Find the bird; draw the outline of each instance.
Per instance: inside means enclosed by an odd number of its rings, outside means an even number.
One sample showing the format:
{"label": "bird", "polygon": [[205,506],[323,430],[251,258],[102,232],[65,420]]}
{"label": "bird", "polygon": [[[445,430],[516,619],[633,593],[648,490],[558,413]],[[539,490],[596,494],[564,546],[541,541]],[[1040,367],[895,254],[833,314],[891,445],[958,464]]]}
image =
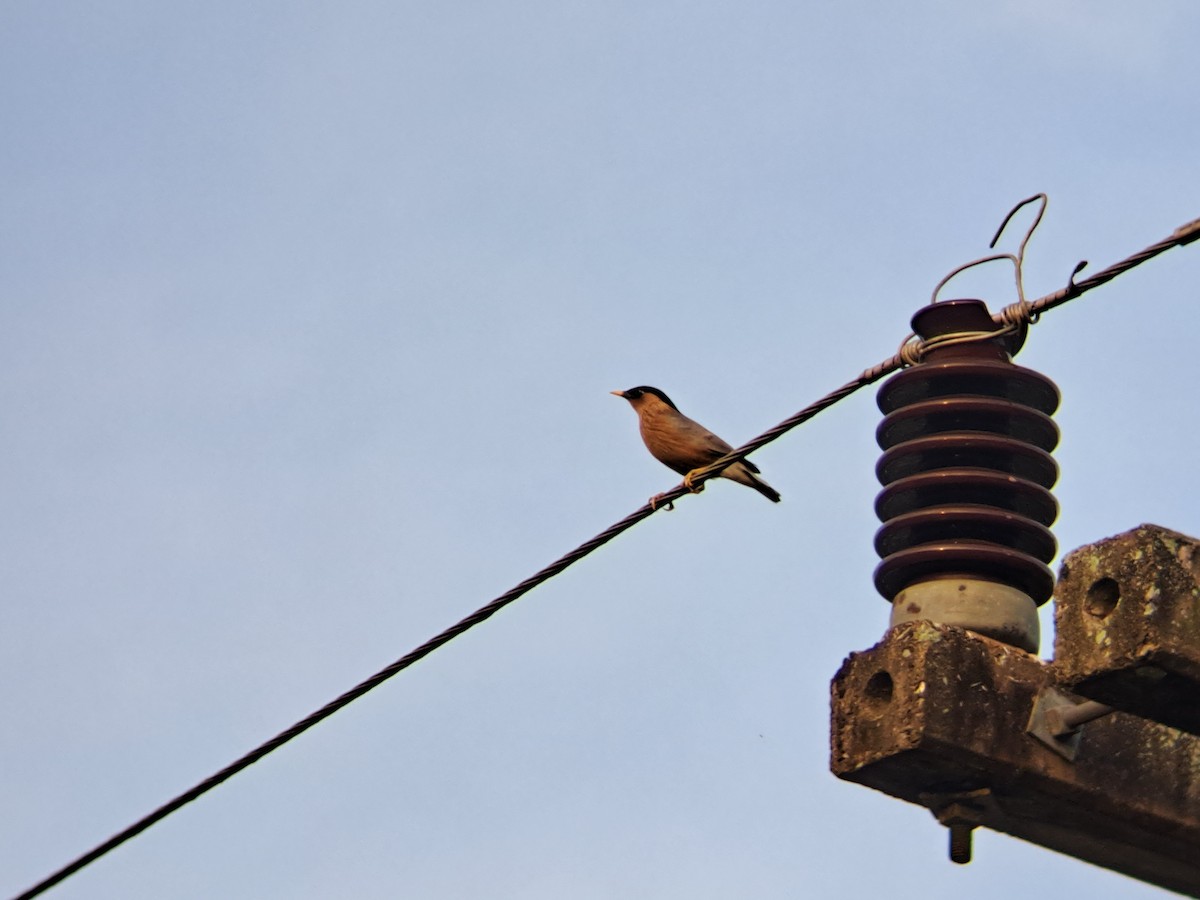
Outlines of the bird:
{"label": "bird", "polygon": [[[616,390],[611,393],[628,401],[638,415],[641,437],[653,457],[676,472],[685,475],[684,483],[691,488],[690,473],[717,460],[734,449],[731,445],[682,413],[671,399],[659,388],[644,385],[624,390]],[[726,467],[719,476],[753,488],[773,502],[780,503],[781,495],[757,475],[760,470],[748,460],[740,460]]]}

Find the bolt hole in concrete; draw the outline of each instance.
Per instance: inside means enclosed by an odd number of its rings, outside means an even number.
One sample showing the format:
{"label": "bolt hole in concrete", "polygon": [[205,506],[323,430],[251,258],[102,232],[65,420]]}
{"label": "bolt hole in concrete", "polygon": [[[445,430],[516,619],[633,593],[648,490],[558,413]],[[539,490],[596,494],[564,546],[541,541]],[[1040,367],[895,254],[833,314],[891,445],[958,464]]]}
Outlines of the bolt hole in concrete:
{"label": "bolt hole in concrete", "polygon": [[891,702],[893,694],[893,679],[887,671],[881,670],[870,677],[865,685],[863,696],[869,708],[876,712],[881,712]]}
{"label": "bolt hole in concrete", "polygon": [[1085,606],[1087,612],[1091,615],[1098,618],[1106,618],[1111,614],[1118,604],[1120,597],[1120,590],[1118,582],[1111,578],[1105,577],[1097,580],[1087,590]]}

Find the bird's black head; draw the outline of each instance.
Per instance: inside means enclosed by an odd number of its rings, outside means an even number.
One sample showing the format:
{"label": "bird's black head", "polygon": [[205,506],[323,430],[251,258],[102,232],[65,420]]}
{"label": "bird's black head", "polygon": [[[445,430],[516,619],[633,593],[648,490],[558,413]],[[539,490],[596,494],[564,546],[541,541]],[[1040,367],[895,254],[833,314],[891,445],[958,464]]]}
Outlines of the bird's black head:
{"label": "bird's black head", "polygon": [[653,395],[670,407],[678,412],[678,409],[670,398],[662,391],[654,387],[643,385],[625,390],[621,392],[614,392],[631,401],[635,401],[647,394]]}

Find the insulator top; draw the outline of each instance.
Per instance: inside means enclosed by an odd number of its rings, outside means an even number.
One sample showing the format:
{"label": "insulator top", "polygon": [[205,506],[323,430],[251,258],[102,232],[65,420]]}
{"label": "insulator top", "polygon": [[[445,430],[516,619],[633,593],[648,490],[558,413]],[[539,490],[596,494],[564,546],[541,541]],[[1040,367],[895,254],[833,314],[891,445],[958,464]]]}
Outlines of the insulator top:
{"label": "insulator top", "polygon": [[[884,414],[934,398],[959,398],[958,402],[988,397],[1027,408],[1014,414],[1027,420],[1019,429],[1033,429],[1039,436],[1031,440],[1049,451],[1057,443],[1057,429],[1047,420],[1058,408],[1061,397],[1053,382],[1037,372],[1012,364],[1011,356],[1024,342],[1024,332],[1016,332],[991,339],[931,346],[920,366],[908,368],[887,381],[878,393],[877,402]],[[923,308],[913,316],[912,323],[915,332],[925,341],[958,334],[1000,331],[982,300],[958,299],[940,302]],[[992,404],[991,416],[1004,418],[1006,414],[1000,404]],[[944,406],[946,414],[953,414],[956,403]],[[1048,433],[1053,433],[1053,440],[1046,441]]]}
{"label": "insulator top", "polygon": [[[1000,327],[992,318],[984,301],[978,299],[960,298],[933,303],[917,311],[911,321],[913,331],[924,340],[952,334],[999,331]],[[940,356],[948,351],[975,349],[969,355],[979,359],[981,349],[988,348],[988,355],[1007,361],[1019,351],[1024,343],[1027,327],[1023,326],[1016,331],[998,335],[995,341],[955,345],[932,349],[929,353]],[[961,353],[950,353],[957,357]]]}

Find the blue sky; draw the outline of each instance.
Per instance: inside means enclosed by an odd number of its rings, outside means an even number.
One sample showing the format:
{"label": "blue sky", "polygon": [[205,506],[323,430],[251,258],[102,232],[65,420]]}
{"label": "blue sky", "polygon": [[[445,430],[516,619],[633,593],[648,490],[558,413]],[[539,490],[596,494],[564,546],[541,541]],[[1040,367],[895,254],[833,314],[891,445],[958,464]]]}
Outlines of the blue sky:
{"label": "blue sky", "polygon": [[[0,678],[0,808],[0,892],[16,892],[227,763],[678,481],[640,446],[632,413],[610,390],[651,383],[732,443],[745,441],[893,352],[935,283],[954,266],[979,255],[1011,204],[1039,190],[1052,198],[1025,265],[1030,298],[1058,289],[1081,257],[1106,266],[1198,216],[1195,54],[1200,8],[1181,2],[814,3],[749,2],[274,3],[14,2],[0,6],[0,393],[5,439],[0,445]],[[1008,896],[1030,884],[1102,897],[1152,897],[1163,892],[1002,836],[980,833],[970,868],[945,862],[945,835],[926,811],[837,780],[828,771],[828,683],[844,656],[881,638],[888,608],[872,587],[877,408],[868,389],[755,455],[782,505],[725,482],[646,522],[485,624],[57,888],[53,897],[583,897]],[[1179,249],[1043,318],[1018,361],[1055,379],[1062,390],[1058,541],[1062,552],[1147,521],[1199,535],[1193,392],[1199,256]],[[1011,302],[1011,274],[999,267],[963,276],[955,293]]]}

